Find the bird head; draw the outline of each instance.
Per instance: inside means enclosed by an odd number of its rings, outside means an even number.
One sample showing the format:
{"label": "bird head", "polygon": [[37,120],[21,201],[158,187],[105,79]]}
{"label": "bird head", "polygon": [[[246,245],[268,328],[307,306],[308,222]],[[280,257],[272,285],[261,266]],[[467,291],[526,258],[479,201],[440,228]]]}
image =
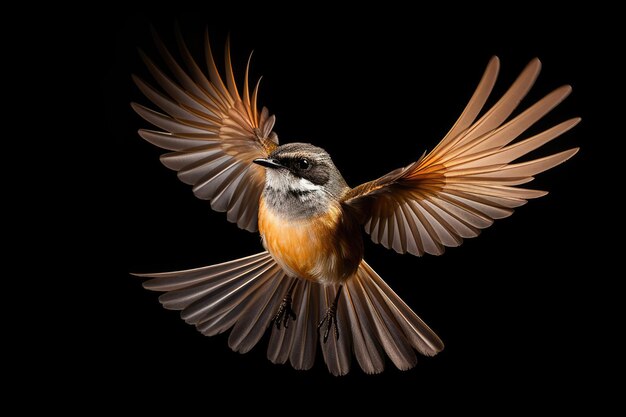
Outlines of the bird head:
{"label": "bird head", "polygon": [[266,168],[266,174],[264,194],[267,202],[273,204],[277,210],[283,207],[285,211],[294,214],[300,212],[310,214],[325,210],[330,203],[337,202],[349,188],[328,154],[324,149],[305,143],[289,143],[278,147],[266,158],[258,158],[253,161]]}

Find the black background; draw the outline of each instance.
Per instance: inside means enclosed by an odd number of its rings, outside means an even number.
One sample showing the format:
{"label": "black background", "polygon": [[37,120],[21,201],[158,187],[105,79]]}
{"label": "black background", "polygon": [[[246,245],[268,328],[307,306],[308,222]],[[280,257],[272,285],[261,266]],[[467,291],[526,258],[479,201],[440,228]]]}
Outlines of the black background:
{"label": "black background", "polygon": [[[77,249],[64,260],[76,274],[57,303],[64,319],[53,331],[62,355],[50,355],[55,375],[66,373],[81,396],[99,405],[116,407],[119,399],[162,406],[207,406],[226,400],[235,409],[251,406],[281,412],[297,412],[282,404],[288,399],[308,409],[336,410],[336,401],[349,407],[388,403],[390,412],[409,406],[416,414],[429,403],[443,410],[455,407],[471,410],[571,409],[602,404],[608,393],[600,382],[609,341],[605,321],[617,307],[604,299],[614,275],[603,264],[608,246],[602,234],[613,228],[598,206],[609,204],[610,163],[600,160],[600,149],[619,139],[608,134],[610,106],[604,98],[617,83],[613,48],[617,31],[608,20],[592,29],[611,12],[569,11],[554,13],[539,9],[504,12],[477,10],[412,10],[388,6],[340,12],[326,6],[302,5],[278,8],[212,7],[188,11],[170,10],[142,13],[126,10],[102,10],[56,28],[63,33],[62,47],[75,65],[65,72],[79,96],[74,107],[86,112],[76,145],[86,153],[78,164],[91,174],[70,180],[77,203],[68,220],[78,226]],[[157,294],[146,292],[130,273],[175,270],[222,262],[262,251],[258,236],[241,230],[214,211],[157,161],[161,151],[137,137],[136,130],[149,125],[131,111],[130,101],[148,104],[129,78],[132,72],[151,79],[137,54],[137,46],[157,58],[150,34],[151,24],[174,50],[174,21],[179,23],[192,50],[200,57],[203,29],[208,26],[217,57],[229,32],[236,74],[241,77],[249,52],[254,49],[251,77],[263,76],[259,101],[278,117],[275,128],[282,142],[307,141],[327,149],[350,185],[357,185],[412,161],[437,143],[459,116],[492,54],[501,57],[501,71],[496,93],[502,94],[531,58],[539,56],[545,68],[522,108],[564,83],[573,85],[573,95],[530,130],[531,134],[571,117],[582,116],[582,123],[535,155],[581,146],[581,150],[572,160],[540,176],[531,186],[551,193],[518,209],[515,214],[439,257],[400,255],[366,241],[366,260],[444,341],[447,348],[434,358],[422,358],[414,369],[401,373],[390,362],[384,374],[364,375],[355,360],[349,376],[335,378],[328,373],[320,355],[311,371],[295,371],[288,365],[273,365],[265,358],[266,338],[249,354],[241,355],[227,348],[227,334],[206,338],[157,303]],[[600,390],[600,397],[591,394],[592,387]],[[86,180],[98,186],[80,187]]]}

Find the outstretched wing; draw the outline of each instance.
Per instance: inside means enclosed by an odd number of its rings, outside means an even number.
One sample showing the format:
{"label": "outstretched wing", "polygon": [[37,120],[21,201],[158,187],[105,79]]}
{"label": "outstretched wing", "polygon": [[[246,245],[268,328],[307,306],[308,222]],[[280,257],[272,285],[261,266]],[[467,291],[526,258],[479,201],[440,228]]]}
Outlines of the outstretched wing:
{"label": "outstretched wing", "polygon": [[512,215],[514,208],[523,205],[529,199],[544,196],[547,192],[516,187],[533,180],[533,176],[565,161],[578,152],[576,148],[541,158],[517,163],[511,163],[569,130],[579,122],[579,118],[570,119],[527,139],[514,141],[520,135],[568,96],[571,91],[571,86],[560,87],[511,120],[506,121],[535,82],[541,67],[538,59],[532,60],[509,89],[495,105],[476,120],[493,88],[499,69],[499,60],[495,57],[490,61],[476,90],[459,119],[440,143],[428,154],[406,167],[394,171],[378,179],[361,185],[351,190],[345,197],[344,203],[363,214],[365,229],[374,241],[403,254],[407,252],[420,256],[425,253],[438,255],[444,252],[444,246],[459,246],[463,239],[477,236],[481,230],[491,225],[494,220]]}
{"label": "outstretched wing", "polygon": [[156,146],[172,151],[161,156],[161,161],[165,166],[176,171],[180,180],[193,186],[193,192],[200,199],[210,200],[212,208],[217,211],[226,211],[228,220],[249,231],[257,231],[257,215],[259,198],[263,188],[265,176],[264,168],[252,163],[255,158],[266,157],[278,144],[278,137],[272,130],[275,120],[264,107],[260,113],[256,105],[259,82],[250,96],[248,78],[249,60],[244,80],[243,99],[239,94],[235,81],[230,58],[230,44],[226,42],[225,60],[226,84],[221,78],[212,55],[207,32],[205,36],[205,50],[208,78],[193,59],[178,30],[176,34],[179,47],[186,69],[180,66],[157,35],[153,32],[156,45],[173,78],[158,68],[152,60],[140,51],[142,58],[160,89],[155,88],[138,77],[133,75],[135,83],[148,99],[165,113],[160,113],[135,103],[131,104],[134,110],[143,118],[162,130],[139,129],[139,135]]}

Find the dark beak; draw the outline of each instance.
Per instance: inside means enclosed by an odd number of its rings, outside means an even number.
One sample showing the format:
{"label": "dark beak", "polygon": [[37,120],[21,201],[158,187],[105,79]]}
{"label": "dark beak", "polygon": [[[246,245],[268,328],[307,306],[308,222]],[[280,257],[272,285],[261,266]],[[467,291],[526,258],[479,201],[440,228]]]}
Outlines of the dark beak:
{"label": "dark beak", "polygon": [[253,162],[259,165],[269,168],[283,168],[284,166],[279,163],[274,159],[266,158],[258,158],[253,160]]}

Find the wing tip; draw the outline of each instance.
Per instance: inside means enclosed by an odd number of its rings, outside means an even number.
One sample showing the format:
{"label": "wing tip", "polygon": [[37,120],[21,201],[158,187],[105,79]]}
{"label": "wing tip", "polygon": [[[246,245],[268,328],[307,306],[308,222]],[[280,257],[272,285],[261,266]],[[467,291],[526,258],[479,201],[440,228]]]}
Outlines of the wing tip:
{"label": "wing tip", "polygon": [[568,159],[574,156],[580,151],[580,147],[574,147],[576,148],[572,148],[571,151],[572,151],[570,157],[569,155]]}
{"label": "wing tip", "polygon": [[540,70],[542,66],[542,62],[541,61],[538,57],[535,57],[531,59],[528,65],[530,67],[535,67],[539,70]]}
{"label": "wing tip", "polygon": [[562,100],[569,96],[573,90],[572,86],[568,84],[566,84],[559,87],[555,90],[555,93],[557,93],[561,95],[561,100]]}
{"label": "wing tip", "polygon": [[532,86],[536,80],[540,73],[542,69],[542,63],[538,57],[533,57],[529,62],[524,69],[520,75],[520,76],[524,75],[528,75],[528,78],[531,80],[530,85]]}
{"label": "wing tip", "polygon": [[573,148],[572,148],[562,152],[561,153],[564,157],[564,158],[561,162],[561,163],[566,161],[573,157],[575,155],[580,151],[580,147],[575,147]]}
{"label": "wing tip", "polygon": [[140,48],[137,48],[140,58],[144,64],[148,67],[149,67],[154,64],[152,60],[146,52],[144,52],[144,50]]}
{"label": "wing tip", "polygon": [[570,159],[580,151],[580,147],[575,147],[549,156],[542,159],[552,159],[552,163],[549,167],[545,168],[538,172],[544,172],[557,166],[562,164]]}
{"label": "wing tip", "polygon": [[[549,194],[549,191],[541,190],[535,190],[536,195],[535,195],[531,197],[527,197],[530,198],[539,198],[544,197]],[[527,201],[523,204],[525,205],[527,202]]]}
{"label": "wing tip", "polygon": [[149,116],[145,116],[149,114],[150,114],[151,110],[148,108],[134,101],[130,103],[130,106],[135,113],[139,116],[145,120],[148,120],[145,118]]}

